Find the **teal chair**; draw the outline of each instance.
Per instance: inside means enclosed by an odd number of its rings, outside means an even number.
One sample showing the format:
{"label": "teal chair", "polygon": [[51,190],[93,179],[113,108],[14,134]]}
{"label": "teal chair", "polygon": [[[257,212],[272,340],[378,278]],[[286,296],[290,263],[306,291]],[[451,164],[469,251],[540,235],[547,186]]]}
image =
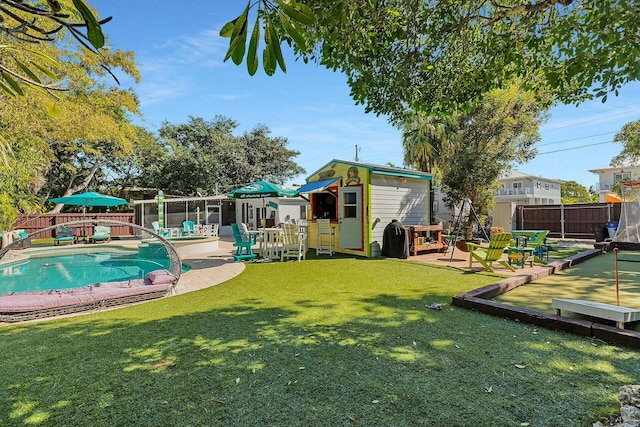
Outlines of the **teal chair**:
{"label": "teal chair", "polygon": [[54,245],[59,245],[64,242],[64,243],[68,243],[75,244],[76,242],[76,228],[65,227],[61,227],[57,232],[56,237],[54,237]]}
{"label": "teal chair", "polygon": [[252,246],[256,244],[256,234],[248,233],[244,233],[239,230],[238,224],[232,223],[231,225],[235,242],[232,246],[236,247],[236,251],[234,255],[234,259],[238,262],[244,260],[253,260],[256,258],[256,254],[253,253]]}
{"label": "teal chair", "polygon": [[158,221],[153,221],[152,223],[152,227],[155,233],[158,234],[163,237],[169,237],[170,235],[170,230],[166,229],[166,228],[161,231],[163,232],[160,232],[159,223]]}
{"label": "teal chair", "polygon": [[184,236],[195,235],[195,225],[194,221],[186,220],[184,221],[183,222],[182,235]]}

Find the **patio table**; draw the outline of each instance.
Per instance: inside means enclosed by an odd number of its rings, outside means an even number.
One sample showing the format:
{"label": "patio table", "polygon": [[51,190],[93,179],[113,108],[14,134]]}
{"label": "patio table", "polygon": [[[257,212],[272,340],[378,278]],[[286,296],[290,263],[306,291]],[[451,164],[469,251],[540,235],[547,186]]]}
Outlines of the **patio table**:
{"label": "patio table", "polygon": [[254,231],[250,231],[250,233],[257,233],[260,238],[260,253],[262,258],[267,259],[278,259],[280,258],[279,254],[281,238],[280,238],[282,231],[280,228],[264,228]]}
{"label": "patio table", "polygon": [[530,263],[533,268],[533,253],[535,249],[531,247],[510,247],[507,254],[509,266],[514,262],[522,268],[524,268],[526,262],[530,262]]}

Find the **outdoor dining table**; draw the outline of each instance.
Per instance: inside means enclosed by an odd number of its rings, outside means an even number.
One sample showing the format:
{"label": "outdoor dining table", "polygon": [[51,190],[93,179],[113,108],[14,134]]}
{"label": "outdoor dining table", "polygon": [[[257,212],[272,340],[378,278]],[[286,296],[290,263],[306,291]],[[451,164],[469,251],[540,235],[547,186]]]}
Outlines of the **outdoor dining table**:
{"label": "outdoor dining table", "polygon": [[255,231],[250,231],[250,233],[256,233],[260,238],[260,254],[263,259],[280,259],[280,253],[279,255],[281,239],[282,228],[262,228]]}

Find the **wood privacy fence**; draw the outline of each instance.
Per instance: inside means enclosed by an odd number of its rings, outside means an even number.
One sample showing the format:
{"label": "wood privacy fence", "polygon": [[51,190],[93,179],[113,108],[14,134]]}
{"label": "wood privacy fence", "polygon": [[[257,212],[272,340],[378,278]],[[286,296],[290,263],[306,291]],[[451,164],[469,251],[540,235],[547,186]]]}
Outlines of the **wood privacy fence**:
{"label": "wood privacy fence", "polygon": [[597,203],[593,204],[557,205],[517,205],[516,210],[516,230],[550,230],[550,237],[570,238],[593,239],[596,231],[601,231],[607,222],[619,221],[622,203]]}
{"label": "wood privacy fence", "polygon": [[[13,225],[12,229],[23,229],[30,234],[44,228],[55,225],[61,225],[67,222],[85,220],[96,219],[109,221],[109,220],[125,222],[134,224],[134,213],[90,213],[85,216],[81,213],[59,213],[57,214],[47,214],[35,215],[21,214],[18,219]],[[118,225],[113,225],[111,228],[111,236],[130,236],[134,234],[133,227]],[[36,234],[31,238],[42,238],[55,237],[55,230],[49,230],[49,231]],[[90,225],[86,227],[86,235],[91,235]],[[82,227],[79,231],[79,235],[83,235]]]}

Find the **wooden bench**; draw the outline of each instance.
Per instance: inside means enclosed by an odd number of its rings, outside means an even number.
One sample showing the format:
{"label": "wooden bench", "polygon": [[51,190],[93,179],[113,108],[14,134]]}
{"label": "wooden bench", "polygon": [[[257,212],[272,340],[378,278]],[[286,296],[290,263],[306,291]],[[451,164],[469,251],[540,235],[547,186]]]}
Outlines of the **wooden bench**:
{"label": "wooden bench", "polygon": [[568,299],[552,299],[552,306],[555,310],[557,315],[561,315],[561,310],[567,310],[576,313],[582,314],[593,317],[615,321],[617,328],[624,329],[624,323],[632,322],[640,320],[640,309],[635,309],[614,305],[584,300]]}

